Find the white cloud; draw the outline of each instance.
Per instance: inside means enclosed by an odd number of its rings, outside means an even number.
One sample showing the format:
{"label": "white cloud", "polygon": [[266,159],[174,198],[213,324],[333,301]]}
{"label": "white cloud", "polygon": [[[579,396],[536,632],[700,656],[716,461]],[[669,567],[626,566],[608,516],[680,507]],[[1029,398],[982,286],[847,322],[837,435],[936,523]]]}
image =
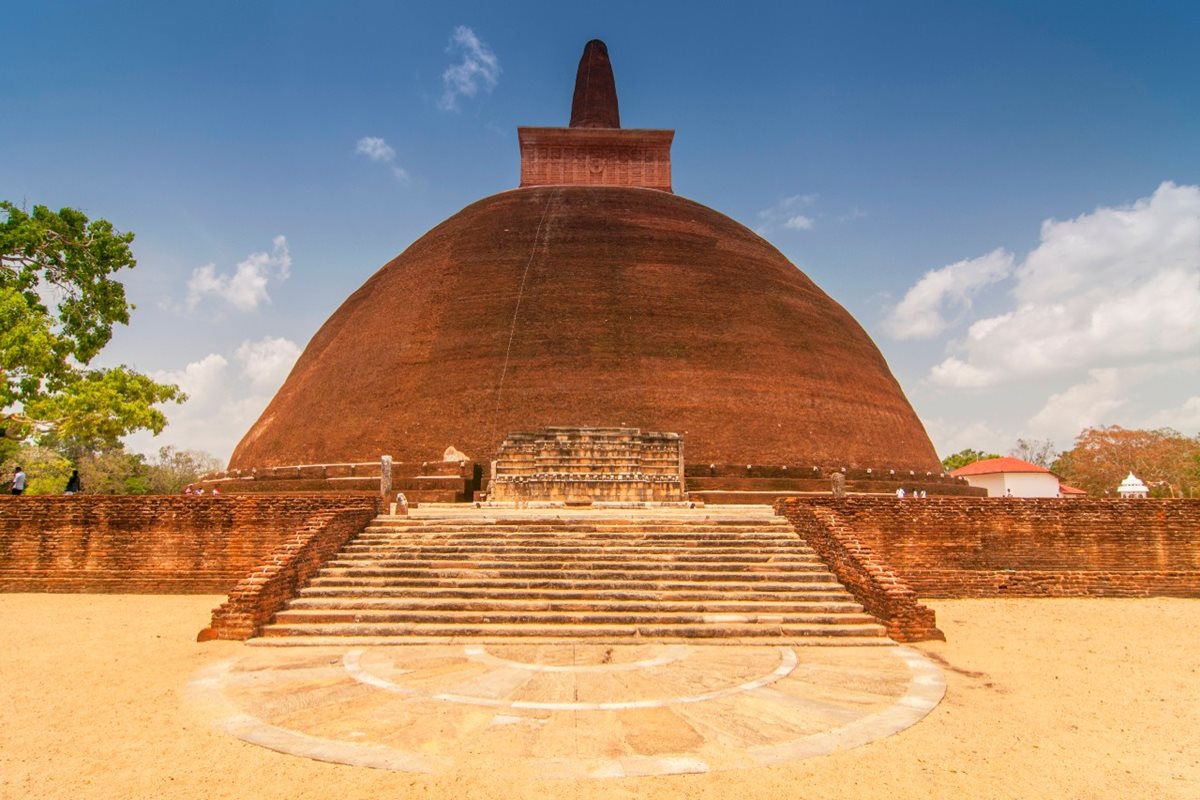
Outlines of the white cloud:
{"label": "white cloud", "polygon": [[165,383],[177,384],[188,396],[188,402],[205,403],[209,401],[220,392],[223,381],[223,376],[229,361],[222,356],[214,353],[206,356],[198,361],[190,363],[182,370],[172,371],[157,371],[151,374],[154,380]]}
{"label": "white cloud", "polygon": [[134,451],[150,453],[167,444],[180,448],[203,450],[227,461],[240,438],[258,418],[287,375],[301,350],[294,342],[281,337],[267,337],[256,341],[243,341],[232,356],[240,368],[232,368],[230,359],[220,353],[212,353],[179,369],[152,372],[151,377],[158,381],[178,384],[189,397],[183,405],[167,405],[162,407],[170,423],[157,438],[144,431],[129,437],[127,443]]}
{"label": "white cloud", "polygon": [[1012,438],[986,422],[976,420],[963,423],[954,423],[941,418],[935,418],[923,421],[938,454],[943,457],[956,453],[968,448],[979,450],[983,452],[1003,452],[1007,442],[1011,442]]}
{"label": "white cloud", "polygon": [[274,238],[271,253],[261,252],[252,254],[238,264],[232,274],[218,273],[213,263],[194,269],[188,284],[187,309],[194,310],[206,297],[212,297],[239,311],[253,311],[261,304],[271,302],[267,287],[271,281],[281,282],[289,277],[292,263],[286,237],[281,235]]}
{"label": "white cloud", "polygon": [[1068,221],[1046,220],[1041,228],[1041,242],[1015,271],[1014,309],[973,323],[964,339],[951,345],[953,353],[930,371],[933,383],[957,388],[990,386],[1070,369],[1101,368],[1177,357],[1200,348],[1200,187],[1165,182],[1150,196],[1127,206],[1100,209]]}
{"label": "white cloud", "polygon": [[794,230],[812,230],[816,219],[809,215],[798,213],[803,209],[812,207],[818,199],[818,194],[797,194],[783,198],[770,208],[758,212],[760,223],[755,232],[764,237],[774,229],[782,227]]}
{"label": "white cloud", "polygon": [[446,51],[451,54],[461,54],[461,61],[447,68],[442,75],[444,91],[437,104],[440,109],[448,111],[458,110],[459,97],[474,97],[481,87],[490,92],[497,84],[501,70],[498,58],[484,41],[468,26],[456,26]]}
{"label": "white cloud", "polygon": [[1188,398],[1181,406],[1162,410],[1150,416],[1139,427],[1143,428],[1154,429],[1165,427],[1173,428],[1185,435],[1194,436],[1200,435],[1200,395]]}
{"label": "white cloud", "polygon": [[356,154],[365,156],[372,161],[387,165],[395,178],[406,182],[409,178],[407,171],[395,163],[396,152],[382,137],[361,137],[356,144]]}
{"label": "white cloud", "polygon": [[1083,428],[1106,424],[1111,418],[1111,413],[1125,405],[1127,401],[1123,395],[1126,388],[1118,370],[1113,368],[1091,369],[1089,381],[1072,386],[1061,392],[1052,394],[1044,406],[1029,420],[1029,427],[1036,434],[1060,440],[1074,439]]}
{"label": "white cloud", "polygon": [[394,159],[396,154],[394,149],[388,145],[384,139],[379,137],[364,137],[359,139],[356,145],[356,153],[363,155],[374,161],[390,162]]}
{"label": "white cloud", "polygon": [[300,353],[298,345],[290,340],[280,337],[267,337],[254,342],[248,341],[243,342],[234,354],[241,366],[241,374],[257,387],[270,387],[277,388],[287,376]]}
{"label": "white cloud", "polygon": [[896,339],[918,339],[931,338],[941,333],[955,322],[946,316],[947,312],[966,313],[972,306],[972,299],[983,287],[1004,279],[1012,273],[1014,256],[1003,249],[997,249],[982,257],[960,261],[926,273],[891,311],[883,324],[886,331]]}

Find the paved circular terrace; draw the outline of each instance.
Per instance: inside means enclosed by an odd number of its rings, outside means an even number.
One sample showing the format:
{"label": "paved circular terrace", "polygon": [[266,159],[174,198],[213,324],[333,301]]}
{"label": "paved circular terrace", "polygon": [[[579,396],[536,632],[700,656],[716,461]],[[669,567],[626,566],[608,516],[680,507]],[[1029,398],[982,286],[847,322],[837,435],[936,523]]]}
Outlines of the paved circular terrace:
{"label": "paved circular terrace", "polygon": [[413,772],[442,772],[478,759],[518,761],[548,777],[597,778],[701,772],[776,764],[855,747],[898,732],[919,721],[941,701],[945,687],[941,671],[916,650],[901,646],[835,647],[774,645],[629,644],[484,644],[480,643],[367,647],[248,648],[244,656],[208,667],[191,682],[196,698],[218,702],[217,725],[242,740],[285,753],[336,763]]}

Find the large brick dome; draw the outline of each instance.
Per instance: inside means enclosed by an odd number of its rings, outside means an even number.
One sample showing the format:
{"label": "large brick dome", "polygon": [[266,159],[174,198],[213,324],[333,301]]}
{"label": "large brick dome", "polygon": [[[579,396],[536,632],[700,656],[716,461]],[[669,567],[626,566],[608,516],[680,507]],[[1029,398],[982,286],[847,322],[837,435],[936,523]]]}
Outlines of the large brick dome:
{"label": "large brick dome", "polygon": [[436,461],[450,444],[477,461],[490,460],[507,434],[550,426],[630,427],[683,434],[688,464],[784,464],[941,471],[933,446],[876,347],[855,320],[766,241],[728,217],[671,193],[670,130],[621,130],[610,60],[603,42],[591,41],[579,63],[570,128],[520,128],[521,188],[480,200],[442,223],[377,272],[334,313],[309,344],[284,385],[232,455],[231,469],[374,460],[386,452],[401,461]]}
{"label": "large brick dome", "polygon": [[313,338],[280,391],[234,452],[231,468],[374,459],[383,452],[405,461],[437,460],[448,444],[486,462],[509,432],[553,425],[627,426],[683,433],[688,463],[821,464],[941,470],[932,445],[877,348],[853,318],[767,242],[742,225],[698,203],[655,189],[594,186],[546,186],[512,190],[481,200],[443,222],[375,274],[338,309]]}

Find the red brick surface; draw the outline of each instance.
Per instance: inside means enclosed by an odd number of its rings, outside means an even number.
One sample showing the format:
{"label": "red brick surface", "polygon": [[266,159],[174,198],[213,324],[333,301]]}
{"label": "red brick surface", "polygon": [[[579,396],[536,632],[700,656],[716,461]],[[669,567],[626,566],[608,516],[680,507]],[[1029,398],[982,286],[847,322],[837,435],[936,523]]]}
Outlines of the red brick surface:
{"label": "red brick surface", "polygon": [[521,158],[521,187],[556,185],[642,187],[672,192],[671,148],[674,132],[669,130],[609,130],[586,128],[533,128],[523,127],[518,129]]}
{"label": "red brick surface", "polygon": [[508,433],[550,426],[619,426],[681,433],[688,464],[831,464],[941,472],[933,447],[877,348],[850,315],[764,239],[720,213],[675,195],[647,189],[568,186],[518,189],[480,200],[434,228],[355,291],[313,337],[286,382],[234,452],[231,468],[374,460],[385,452],[399,461],[435,461],[451,443],[480,464],[489,462]]}
{"label": "red brick surface", "polygon": [[337,553],[349,540],[362,531],[375,514],[375,507],[356,507],[339,510],[320,510],[313,513],[302,528],[287,536],[267,558],[233,588],[226,603],[214,610],[211,626],[199,632],[198,640],[225,639],[243,640],[255,635],[307,582],[320,568],[323,563]]}
{"label": "red brick surface", "polygon": [[868,547],[878,562],[896,573],[922,597],[941,598],[1016,596],[1101,596],[1124,597],[1157,596],[1200,597],[1200,500],[999,499],[963,498],[850,498],[785,500],[781,507],[791,520],[805,507],[832,522],[846,548]]}
{"label": "red brick surface", "polygon": [[884,624],[890,637],[901,642],[945,639],[944,634],[936,627],[934,611],[917,603],[917,594],[871,550],[832,509],[788,499],[777,506],[841,582],[869,612]]}
{"label": "red brick surface", "polygon": [[0,499],[0,592],[200,593],[225,593],[313,519],[337,510],[356,511],[368,519],[377,511],[377,497],[340,495],[258,495],[187,497],[163,496],[131,497],[7,497]]}

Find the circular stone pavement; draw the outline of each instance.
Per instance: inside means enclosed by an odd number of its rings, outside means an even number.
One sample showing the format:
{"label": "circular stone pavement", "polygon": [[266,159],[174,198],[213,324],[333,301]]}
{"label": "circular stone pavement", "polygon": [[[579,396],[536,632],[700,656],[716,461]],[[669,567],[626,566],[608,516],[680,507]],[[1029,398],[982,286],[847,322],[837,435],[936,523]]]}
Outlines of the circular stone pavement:
{"label": "circular stone pavement", "polygon": [[924,717],[941,700],[945,687],[941,671],[918,651],[902,646],[845,647],[654,644],[613,645],[568,643],[377,646],[362,648],[253,648],[239,658],[208,667],[190,684],[196,698],[218,702],[218,725],[242,740],[285,753],[331,762],[412,772],[441,772],[475,760],[517,761],[547,777],[596,778],[700,772],[771,765],[855,747],[903,730]]}

